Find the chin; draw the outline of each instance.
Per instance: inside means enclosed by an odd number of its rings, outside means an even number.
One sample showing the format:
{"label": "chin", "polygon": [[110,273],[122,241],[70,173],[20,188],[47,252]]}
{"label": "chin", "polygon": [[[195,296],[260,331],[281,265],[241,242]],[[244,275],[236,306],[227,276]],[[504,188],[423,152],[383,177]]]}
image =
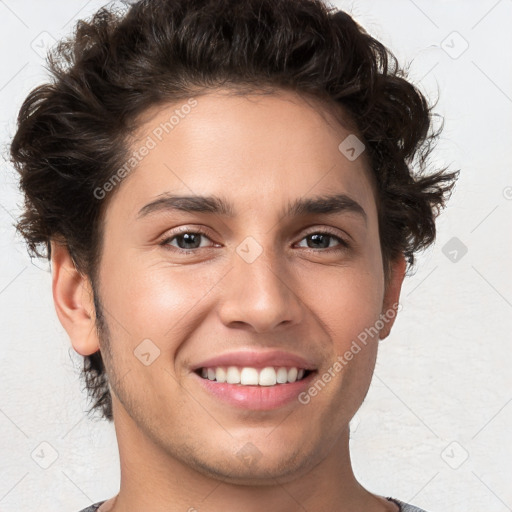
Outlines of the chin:
{"label": "chin", "polygon": [[187,464],[205,476],[219,480],[229,484],[258,486],[275,485],[276,478],[281,483],[288,482],[308,473],[315,464],[316,459],[301,446],[294,450],[282,446],[283,450],[276,450],[266,445],[267,450],[263,453],[253,444],[249,440],[240,448],[223,449],[218,454],[214,448],[209,452],[210,458],[204,459],[204,451],[200,452],[201,458],[197,457],[197,453],[187,459]]}

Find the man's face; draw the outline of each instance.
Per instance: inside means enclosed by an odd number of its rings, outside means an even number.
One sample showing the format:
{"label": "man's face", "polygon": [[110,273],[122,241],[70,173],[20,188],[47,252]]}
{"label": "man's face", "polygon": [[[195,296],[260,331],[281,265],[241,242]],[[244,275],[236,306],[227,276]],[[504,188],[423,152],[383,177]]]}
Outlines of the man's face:
{"label": "man's face", "polygon": [[[283,92],[277,95],[229,96],[219,91],[197,98],[197,104],[166,132],[158,129],[181,105],[172,105],[149,111],[131,147],[137,152],[144,143],[152,148],[120,186],[107,209],[98,288],[110,338],[99,340],[110,379],[116,428],[132,451],[150,446],[160,457],[176,459],[202,473],[239,482],[256,482],[306,473],[330,455],[365,397],[374,367],[378,341],[375,331],[361,344],[361,333],[374,326],[395,298],[385,292],[374,190],[362,156],[350,160],[337,147],[350,133],[295,94]],[[294,366],[311,369],[299,382],[248,386],[211,381],[201,376],[203,362],[214,370],[231,366],[260,368],[267,367],[286,368],[275,373],[293,379]],[[219,197],[231,205],[232,214],[193,212],[145,206],[168,195]],[[294,202],[336,194],[345,195],[360,206],[364,214],[354,206],[327,213],[283,214]],[[290,360],[274,358],[274,350],[290,354]],[[219,365],[207,360],[229,354]],[[254,353],[271,356],[266,362],[255,357]],[[248,379],[255,376],[252,369],[242,371]],[[294,355],[304,359],[304,364],[292,360]],[[275,374],[266,370],[270,383]],[[343,356],[352,349],[353,359]],[[237,359],[242,353],[249,359]]]}

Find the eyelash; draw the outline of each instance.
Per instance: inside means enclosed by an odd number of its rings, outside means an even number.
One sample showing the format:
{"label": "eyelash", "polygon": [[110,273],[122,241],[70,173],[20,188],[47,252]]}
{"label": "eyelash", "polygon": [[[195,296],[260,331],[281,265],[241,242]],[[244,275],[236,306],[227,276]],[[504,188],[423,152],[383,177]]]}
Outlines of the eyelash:
{"label": "eyelash", "polygon": [[[184,234],[188,234],[201,235],[207,238],[211,241],[206,231],[199,228],[194,230],[185,228],[181,232],[177,233],[170,237],[167,237],[160,242],[160,245],[164,247],[167,250],[174,251],[183,254],[190,254],[196,252],[200,249],[205,249],[200,247],[193,249],[182,249],[178,247],[170,246],[169,243],[178,237]],[[341,252],[350,248],[350,244],[338,235],[327,229],[322,230],[324,231],[313,231],[306,233],[300,241],[301,241],[308,237],[315,234],[326,235],[335,239],[339,242],[339,246],[318,249],[308,248],[304,248],[308,251],[319,252]],[[209,249],[212,247],[207,247],[205,248]]]}

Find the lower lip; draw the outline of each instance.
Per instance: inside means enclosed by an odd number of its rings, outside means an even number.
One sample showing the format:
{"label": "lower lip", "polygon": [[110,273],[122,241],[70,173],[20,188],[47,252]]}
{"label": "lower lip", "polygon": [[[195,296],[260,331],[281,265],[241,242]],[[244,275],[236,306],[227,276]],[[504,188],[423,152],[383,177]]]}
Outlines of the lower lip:
{"label": "lower lip", "polygon": [[203,378],[195,373],[192,375],[198,379],[201,386],[209,393],[215,397],[231,405],[241,408],[252,410],[273,410],[291,403],[295,401],[299,404],[298,395],[309,387],[310,383],[317,371],[313,371],[302,380],[291,383],[281,384],[277,384],[273,386],[266,386],[246,385],[222,383]]}

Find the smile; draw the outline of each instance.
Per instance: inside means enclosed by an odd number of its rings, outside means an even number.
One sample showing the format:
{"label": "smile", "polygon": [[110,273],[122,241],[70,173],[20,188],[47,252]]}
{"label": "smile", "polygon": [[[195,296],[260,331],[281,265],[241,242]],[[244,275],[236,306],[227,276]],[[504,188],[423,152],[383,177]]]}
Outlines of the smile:
{"label": "smile", "polygon": [[221,366],[204,368],[197,369],[197,374],[203,378],[221,383],[236,384],[244,386],[271,386],[292,383],[299,381],[306,377],[311,372],[303,368],[293,367],[276,367],[268,366],[260,369],[252,367]]}

